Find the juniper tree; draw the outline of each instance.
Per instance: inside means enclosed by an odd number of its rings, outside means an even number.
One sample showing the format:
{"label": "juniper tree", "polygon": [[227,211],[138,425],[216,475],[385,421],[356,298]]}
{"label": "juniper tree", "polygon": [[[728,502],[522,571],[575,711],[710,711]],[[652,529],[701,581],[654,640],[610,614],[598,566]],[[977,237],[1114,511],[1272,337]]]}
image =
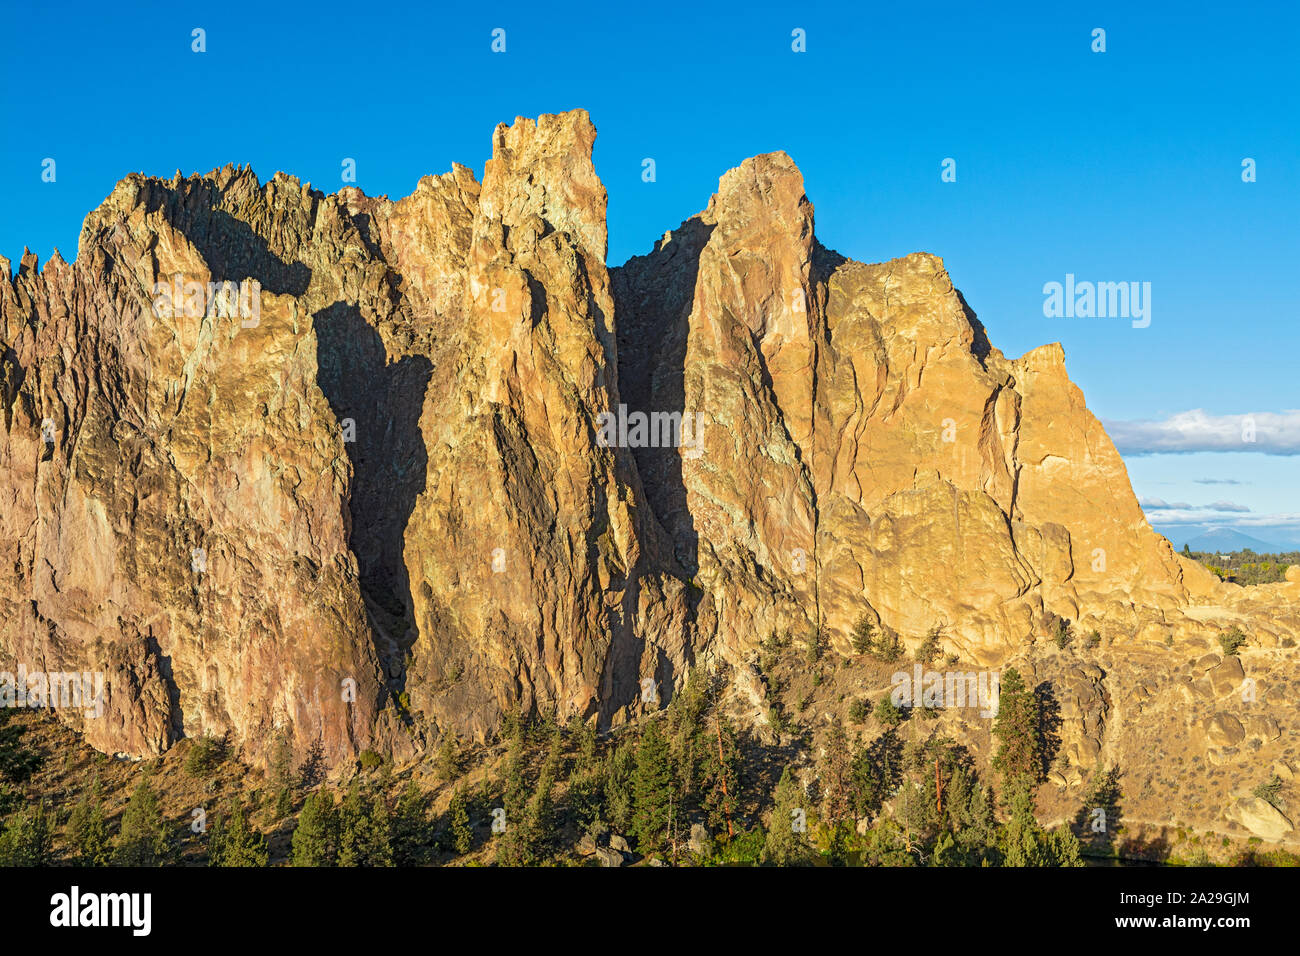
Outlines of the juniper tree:
{"label": "juniper tree", "polygon": [[451,847],[456,854],[461,855],[468,853],[472,846],[473,836],[468,809],[468,800],[463,788],[457,787],[452,796],[448,811],[450,832],[449,837]]}
{"label": "juniper tree", "polygon": [[1081,866],[1078,840],[1067,827],[1059,827],[1050,833],[1043,830],[1034,816],[1033,789],[1022,785],[1013,787],[1008,798],[1009,818],[1004,828],[1002,846],[1005,865],[1017,867],[1052,867]]}
{"label": "juniper tree", "polygon": [[553,756],[545,762],[539,774],[538,780],[527,806],[524,819],[525,851],[526,862],[531,865],[548,856],[552,850],[555,828],[553,794],[559,759]]}
{"label": "juniper tree", "polygon": [[74,854],[77,864],[83,866],[107,866],[112,860],[112,843],[99,792],[99,784],[97,780],[82,796],[72,809],[65,830],[67,841]]}
{"label": "juniper tree", "polygon": [[637,741],[629,735],[625,736],[613,749],[606,760],[603,783],[605,817],[612,828],[619,831],[628,831],[632,825],[635,808],[635,780],[637,760]]}
{"label": "juniper tree", "polygon": [[282,819],[292,812],[294,791],[293,756],[292,739],[286,728],[276,734],[271,757],[271,777],[274,795],[274,811],[276,819]]}
{"label": "juniper tree", "polygon": [[398,799],[391,823],[393,858],[396,865],[403,866],[415,865],[424,859],[429,840],[429,798],[413,781],[409,781]]}
{"label": "juniper tree", "polygon": [[389,813],[384,797],[359,781],[354,779],[339,808],[338,817],[338,849],[337,864],[342,867],[361,866],[391,866],[393,861]]}
{"label": "juniper tree", "polygon": [[784,768],[774,793],[774,807],[767,832],[762,858],[763,863],[781,866],[808,865],[811,861],[813,854],[806,835],[807,817],[806,798],[789,765]]}
{"label": "juniper tree", "polygon": [[644,855],[663,849],[669,822],[669,808],[673,793],[673,781],[669,761],[668,746],[657,721],[650,721],[641,732],[636,751],[633,785],[634,803],[632,829],[637,839],[638,848]]}
{"label": "juniper tree", "polygon": [[897,661],[902,655],[904,651],[904,646],[896,631],[890,627],[885,627],[877,643],[874,654],[879,660],[889,663]]}
{"label": "juniper tree", "polygon": [[266,838],[249,823],[243,802],[237,800],[228,819],[217,818],[209,834],[209,865],[216,867],[260,867],[268,865],[269,855]]}
{"label": "juniper tree", "polygon": [[52,852],[52,840],[51,825],[44,804],[40,803],[26,808],[11,816],[0,831],[0,867],[41,867],[50,865]]}
{"label": "juniper tree", "polygon": [[526,865],[528,857],[526,823],[526,810],[529,797],[525,777],[526,754],[523,725],[521,720],[513,725],[509,737],[509,748],[503,785],[502,807],[505,817],[505,830],[497,842],[497,862],[503,865],[514,866]]}
{"label": "juniper tree", "polygon": [[890,696],[886,695],[880,699],[874,710],[874,717],[887,728],[896,726],[907,718],[907,711],[894,704]]}
{"label": "juniper tree", "polygon": [[435,771],[439,780],[445,783],[454,783],[459,777],[462,771],[462,757],[458,740],[455,734],[449,731],[444,735],[435,759]]}
{"label": "juniper tree", "polygon": [[292,851],[291,862],[294,867],[327,867],[336,865],[338,846],[338,817],[333,794],[327,789],[308,795],[299,814],[291,840]]}
{"label": "juniper tree", "polygon": [[117,865],[130,866],[155,866],[164,863],[171,850],[171,840],[164,821],[157,795],[146,776],[137,786],[122,817],[113,860]]}

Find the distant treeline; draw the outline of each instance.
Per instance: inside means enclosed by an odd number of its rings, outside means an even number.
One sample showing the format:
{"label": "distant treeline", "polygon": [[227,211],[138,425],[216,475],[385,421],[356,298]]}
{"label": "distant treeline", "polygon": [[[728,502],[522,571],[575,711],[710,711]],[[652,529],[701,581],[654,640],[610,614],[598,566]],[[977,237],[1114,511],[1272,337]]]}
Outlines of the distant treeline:
{"label": "distant treeline", "polygon": [[1223,580],[1242,585],[1254,585],[1284,581],[1287,567],[1300,564],[1300,551],[1271,554],[1258,554],[1249,549],[1227,553],[1204,552],[1192,551],[1185,544],[1183,554],[1197,560]]}

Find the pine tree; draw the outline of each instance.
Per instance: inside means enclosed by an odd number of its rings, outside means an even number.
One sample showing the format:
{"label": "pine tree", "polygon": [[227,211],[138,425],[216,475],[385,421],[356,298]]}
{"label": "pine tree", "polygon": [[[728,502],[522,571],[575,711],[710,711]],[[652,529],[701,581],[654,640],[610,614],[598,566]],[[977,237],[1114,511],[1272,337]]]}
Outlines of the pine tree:
{"label": "pine tree", "polygon": [[1062,825],[1055,828],[1048,834],[1049,851],[1053,859],[1053,865],[1059,867],[1082,867],[1086,865],[1082,860],[1080,842],[1073,832],[1066,826]]}
{"label": "pine tree", "polygon": [[575,768],[589,769],[596,767],[598,763],[597,746],[597,737],[594,724],[582,721],[575,717],[570,723],[570,736],[576,751]]}
{"label": "pine tree", "polygon": [[462,757],[459,743],[455,734],[449,731],[444,736],[436,756],[434,768],[439,780],[444,783],[454,783],[462,773]]}
{"label": "pine tree", "polygon": [[1001,679],[997,715],[992,732],[1000,739],[1000,745],[992,765],[1003,774],[1005,786],[1021,775],[1035,784],[1039,781],[1041,770],[1041,744],[1039,735],[1037,702],[1016,669],[1008,667]]}
{"label": "pine tree", "polygon": [[901,657],[904,651],[904,646],[896,631],[886,625],[883,629],[874,649],[873,654],[877,659],[886,662],[895,662]]}
{"label": "pine tree", "polygon": [[868,614],[863,614],[858,620],[853,629],[851,640],[854,651],[859,654],[872,654],[875,640],[875,626]]}
{"label": "pine tree", "polygon": [[311,745],[299,770],[299,785],[303,790],[311,789],[323,780],[325,767],[323,743],[319,735]]}
{"label": "pine tree", "polygon": [[669,762],[673,772],[675,792],[683,803],[690,803],[696,796],[700,786],[701,761],[711,749],[701,735],[710,701],[710,686],[702,670],[697,668],[690,672],[684,685],[675,693],[667,710],[667,732],[669,747]]}
{"label": "pine tree", "polygon": [[338,818],[333,794],[327,790],[322,790],[307,797],[301,810],[291,839],[292,849],[291,864],[297,867],[326,867],[336,865],[338,841]]}
{"label": "pine tree", "polygon": [[43,803],[25,809],[10,817],[0,834],[0,867],[42,867],[51,864],[52,838],[50,821]]}
{"label": "pine tree", "polygon": [[269,854],[266,838],[249,823],[243,802],[237,800],[228,819],[218,818],[209,835],[209,865],[216,867],[263,867],[268,864]]}
{"label": "pine tree", "polygon": [[578,824],[585,831],[593,834],[603,823],[603,790],[604,772],[597,755],[597,741],[594,727],[575,718],[570,724],[570,735],[577,751],[575,760],[569,771],[566,790],[568,806]]}
{"label": "pine tree", "polygon": [[916,661],[925,664],[930,662],[939,655],[942,649],[942,625],[936,624],[931,628],[926,637],[915,653],[914,657]]}
{"label": "pine tree", "polygon": [[526,753],[522,720],[511,728],[502,799],[502,808],[505,814],[505,830],[496,842],[496,862],[505,866],[522,866],[528,863],[528,836],[526,824],[526,814],[529,795],[525,778]]}
{"label": "pine tree", "polygon": [[635,782],[637,755],[637,741],[628,734],[623,737],[606,759],[602,790],[605,798],[605,816],[612,829],[622,832],[628,832],[632,825],[635,807]]}
{"label": "pine tree", "polygon": [[826,820],[834,828],[849,821],[852,814],[851,787],[852,763],[847,735],[838,717],[834,717],[825,738],[819,775],[823,797],[823,809]]}
{"label": "pine tree", "polygon": [[700,754],[700,783],[701,805],[706,814],[708,827],[714,831],[725,832],[735,812],[739,795],[740,774],[742,759],[736,733],[730,722],[718,714],[712,727],[702,728],[699,733],[698,747]]}
{"label": "pine tree", "polygon": [[71,812],[65,831],[68,844],[75,854],[77,864],[81,866],[107,866],[112,860],[112,844],[99,792],[99,785],[97,780],[88,791],[84,793]]}
{"label": "pine tree", "polygon": [[642,731],[636,751],[634,781],[634,810],[632,826],[641,853],[646,855],[661,850],[665,844],[665,837],[669,822],[669,808],[673,793],[673,783],[667,743],[657,721],[650,721]]}
{"label": "pine tree", "polygon": [[874,764],[872,748],[861,746],[854,753],[850,767],[849,775],[850,805],[854,818],[872,817],[879,809],[881,804],[879,780],[879,774]]}
{"label": "pine tree", "polygon": [[274,795],[274,812],[277,820],[287,817],[292,811],[294,790],[293,757],[292,739],[287,730],[282,729],[276,736],[272,751],[271,764],[271,776]]}
{"label": "pine tree", "polygon": [[156,793],[146,777],[139,783],[122,815],[114,858],[115,864],[126,866],[157,866],[165,862],[170,853],[171,843]]}
{"label": "pine tree", "polygon": [[542,767],[536,787],[527,807],[525,817],[526,859],[527,865],[534,865],[549,855],[552,849],[555,831],[553,793],[559,760],[553,754]]}
{"label": "pine tree", "polygon": [[382,795],[374,792],[370,787],[363,787],[360,780],[353,780],[340,806],[338,814],[338,830],[339,834],[337,864],[341,867],[366,866],[391,866],[393,858],[391,842],[391,829],[387,805]]}
{"label": "pine tree", "polygon": [[412,779],[407,785],[398,800],[392,821],[392,843],[394,862],[400,866],[416,865],[424,860],[429,839],[429,807],[428,798]]}
{"label": "pine tree", "polygon": [[1025,784],[1025,778],[1021,775],[1006,795],[1010,817],[1005,826],[1003,838],[1003,850],[1006,865],[1014,867],[1044,867],[1053,865],[1053,853],[1046,834],[1036,820],[1033,810],[1033,790]]}
{"label": "pine tree", "polygon": [[762,860],[766,863],[781,866],[797,866],[811,863],[813,853],[806,836],[807,817],[804,794],[793,775],[791,767],[786,765],[774,793],[775,804],[767,832]]}
{"label": "pine tree", "polygon": [[473,837],[468,810],[468,802],[464,790],[458,787],[454,792],[449,806],[450,830],[450,839],[452,848],[456,854],[461,855],[468,853],[472,846]]}
{"label": "pine tree", "polygon": [[971,866],[998,865],[1000,861],[999,842],[999,829],[994,815],[992,794],[974,772],[964,767],[955,767],[945,786],[944,805],[954,844],[950,853],[936,858],[936,865]]}
{"label": "pine tree", "polygon": [[880,699],[874,710],[874,715],[877,721],[887,727],[895,727],[907,718],[907,713],[904,709],[894,704],[890,696],[886,695]]}
{"label": "pine tree", "polygon": [[0,706],[0,783],[22,784],[42,765],[42,756],[22,743],[22,738],[26,733],[27,728],[20,723],[13,720],[13,713],[11,709]]}

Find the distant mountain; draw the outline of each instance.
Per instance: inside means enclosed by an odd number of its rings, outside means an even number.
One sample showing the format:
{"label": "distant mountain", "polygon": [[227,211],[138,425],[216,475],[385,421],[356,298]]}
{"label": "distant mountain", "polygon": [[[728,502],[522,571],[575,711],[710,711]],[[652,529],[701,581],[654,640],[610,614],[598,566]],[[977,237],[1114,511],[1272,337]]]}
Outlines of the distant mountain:
{"label": "distant mountain", "polygon": [[1276,553],[1287,550],[1230,528],[1218,528],[1200,535],[1190,540],[1187,545],[1192,551],[1226,553],[1248,549],[1260,553]]}

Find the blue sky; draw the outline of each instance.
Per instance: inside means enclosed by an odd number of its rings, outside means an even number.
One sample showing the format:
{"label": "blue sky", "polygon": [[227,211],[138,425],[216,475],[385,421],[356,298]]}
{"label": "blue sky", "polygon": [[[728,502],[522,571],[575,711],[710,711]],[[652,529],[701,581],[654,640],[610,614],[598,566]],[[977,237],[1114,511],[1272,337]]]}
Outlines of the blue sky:
{"label": "blue sky", "polygon": [[[755,153],[784,148],[802,168],[822,242],[855,260],[876,261],[922,249],[940,255],[997,346],[1013,357],[1050,340],[1064,343],[1069,371],[1100,418],[1115,425],[1136,491],[1149,505],[1151,520],[1177,543],[1204,527],[1228,523],[1273,543],[1300,546],[1300,420],[1296,370],[1300,334],[1293,280],[1300,254],[1300,105],[1294,66],[1300,14],[1294,4],[1130,3],[752,4],[523,5],[319,4],[168,4],[23,6],[6,11],[0,54],[6,122],[0,160],[0,253],[16,261],[25,244],[45,259],[56,245],[71,259],[82,220],[130,170],[165,176],[248,161],[264,180],[280,168],[329,191],[339,188],[342,158],[357,159],[357,184],[370,194],[406,195],[421,176],[463,161],[480,175],[496,123],[582,105],[597,125],[596,165],[609,190],[610,263],[647,251],[656,237],[704,207],[722,172]],[[1151,283],[1150,327],[1135,329],[1127,318],[1046,318],[1043,286],[1069,274],[1081,281]],[[1256,443],[1224,443],[1245,415],[1264,423]],[[190,51],[194,27],[206,29],[207,53]],[[506,53],[491,52],[491,30],[506,29]],[[956,182],[940,182],[943,159],[956,160]],[[793,29],[806,30],[806,53],[791,51]],[[656,182],[640,179],[645,157],[656,159]],[[56,182],[40,181],[46,157],[56,160]],[[1255,159],[1256,182],[1242,182],[1242,160]],[[1106,52],[1092,52],[1094,28],[1106,30]]]}

